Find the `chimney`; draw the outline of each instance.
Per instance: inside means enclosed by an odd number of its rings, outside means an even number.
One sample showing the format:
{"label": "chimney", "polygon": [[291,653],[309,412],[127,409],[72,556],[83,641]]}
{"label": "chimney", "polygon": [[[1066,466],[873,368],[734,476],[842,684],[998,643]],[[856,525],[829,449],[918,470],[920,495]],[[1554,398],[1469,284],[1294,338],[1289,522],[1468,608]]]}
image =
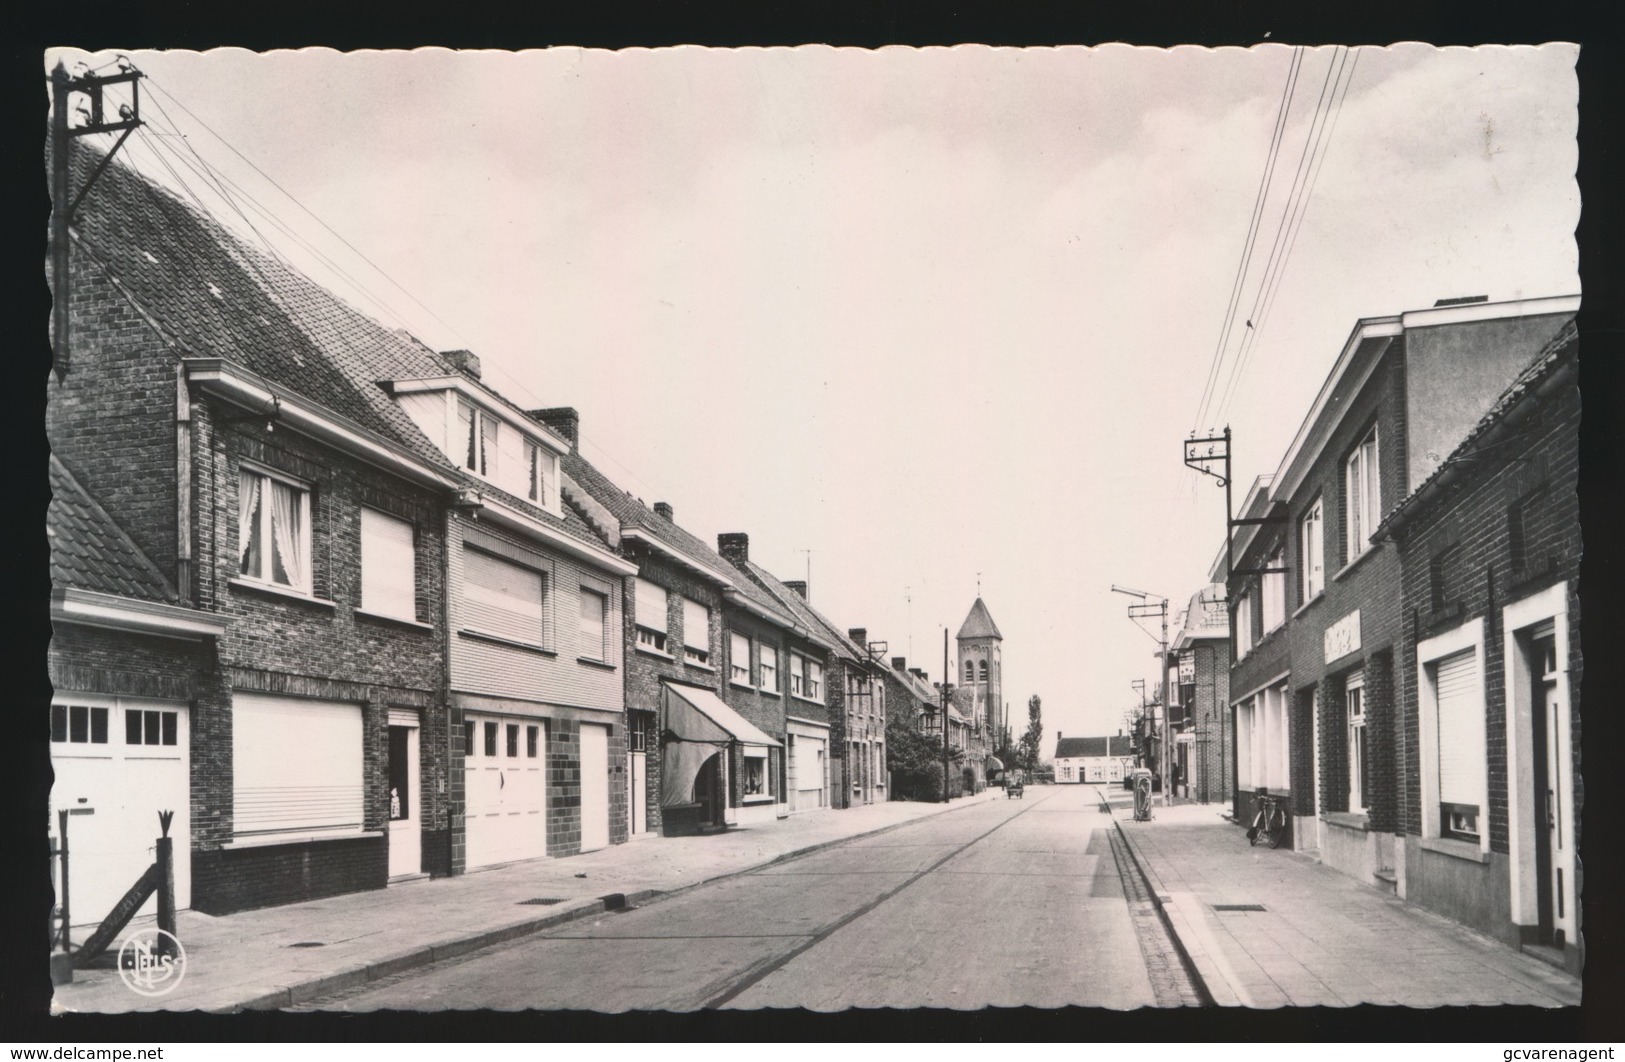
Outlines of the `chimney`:
{"label": "chimney", "polygon": [[796,593],[805,600],[807,597],[807,583],[804,581],[784,581],[784,585]]}
{"label": "chimney", "polygon": [[919,668],[911,668],[909,672],[922,681],[929,682],[929,678],[926,672]]}
{"label": "chimney", "polygon": [[653,512],[669,521],[674,521],[672,506],[666,502],[656,502],[653,506]]}
{"label": "chimney", "polygon": [[1063,736],[1061,731],[1057,729],[1057,740],[1059,743]]}
{"label": "chimney", "polygon": [[457,371],[474,379],[478,380],[481,376],[480,359],[476,354],[468,350],[459,349],[442,352],[442,357]]}
{"label": "chimney", "polygon": [[893,656],[891,659],[891,666],[896,670],[901,672],[906,670],[906,657],[900,656]]}
{"label": "chimney", "polygon": [[527,411],[530,417],[546,426],[568,441],[573,452],[578,449],[579,435],[579,415],[576,409],[569,407],[554,407]]}
{"label": "chimney", "polygon": [[748,560],[748,535],[744,533],[722,533],[717,536],[718,551],[724,558],[735,564],[745,564]]}
{"label": "chimney", "polygon": [[847,633],[850,640],[855,643],[858,647],[867,651],[868,645],[866,628],[850,628]]}

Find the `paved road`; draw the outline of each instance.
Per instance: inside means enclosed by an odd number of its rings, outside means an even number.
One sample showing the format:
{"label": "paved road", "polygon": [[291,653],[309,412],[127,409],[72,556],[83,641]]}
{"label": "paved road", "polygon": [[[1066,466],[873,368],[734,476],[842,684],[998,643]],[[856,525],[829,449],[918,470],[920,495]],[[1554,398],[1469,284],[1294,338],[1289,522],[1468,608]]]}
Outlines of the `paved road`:
{"label": "paved road", "polygon": [[496,1009],[690,1010],[705,1007],[946,1007],[1091,1005],[1121,1008],[1194,1002],[1194,994],[1133,877],[1124,891],[1125,858],[1091,787],[1030,787],[1025,799],[984,802],[766,868],[700,886],[622,913],[607,915],[309,1003],[304,1009],[342,1010],[479,1008]]}

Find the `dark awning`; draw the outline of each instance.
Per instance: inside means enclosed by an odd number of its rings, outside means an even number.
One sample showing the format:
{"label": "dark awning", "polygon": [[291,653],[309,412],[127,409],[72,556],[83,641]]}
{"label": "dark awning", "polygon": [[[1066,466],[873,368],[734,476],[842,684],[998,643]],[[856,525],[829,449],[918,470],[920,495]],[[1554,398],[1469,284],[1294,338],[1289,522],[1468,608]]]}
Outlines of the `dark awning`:
{"label": "dark awning", "polygon": [[662,749],[661,796],[663,807],[693,801],[695,779],[708,761],[732,743],[754,746],[781,747],[781,743],[765,734],[724,703],[716,694],[704,689],[663,684],[665,717],[664,731],[672,740]]}
{"label": "dark awning", "polygon": [[1005,768],[1004,764],[996,757],[991,754],[985,757],[984,767],[986,771],[1003,771]]}

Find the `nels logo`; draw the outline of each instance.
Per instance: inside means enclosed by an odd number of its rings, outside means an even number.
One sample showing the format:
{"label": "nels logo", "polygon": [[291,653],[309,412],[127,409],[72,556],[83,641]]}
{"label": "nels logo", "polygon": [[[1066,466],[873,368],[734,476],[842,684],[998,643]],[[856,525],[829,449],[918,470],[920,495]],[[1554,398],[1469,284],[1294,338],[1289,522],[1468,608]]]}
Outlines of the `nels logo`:
{"label": "nels logo", "polygon": [[145,996],[160,996],[174,990],[184,977],[186,966],[185,952],[177,938],[163,929],[149,928],[136,931],[126,938],[119,950],[117,968],[120,977],[131,990]]}

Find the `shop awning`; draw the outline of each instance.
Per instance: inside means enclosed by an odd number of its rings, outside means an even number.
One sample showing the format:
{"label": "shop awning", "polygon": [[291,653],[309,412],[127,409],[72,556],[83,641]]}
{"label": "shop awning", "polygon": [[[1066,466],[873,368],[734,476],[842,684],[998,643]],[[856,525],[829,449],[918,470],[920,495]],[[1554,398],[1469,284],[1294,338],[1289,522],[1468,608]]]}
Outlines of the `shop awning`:
{"label": "shop awning", "polygon": [[678,741],[721,745],[737,742],[743,745],[782,747],[781,742],[764,733],[723,702],[715,693],[705,689],[668,684],[664,685],[666,713],[665,728]]}
{"label": "shop awning", "polygon": [[1006,768],[1003,763],[995,756],[989,755],[985,757],[984,769],[988,771],[1002,771]]}
{"label": "shop awning", "polygon": [[662,748],[661,796],[663,807],[693,802],[695,780],[707,762],[731,744],[780,747],[780,742],[768,736],[724,703],[716,694],[704,689],[663,684],[665,713],[664,730],[671,740]]}

